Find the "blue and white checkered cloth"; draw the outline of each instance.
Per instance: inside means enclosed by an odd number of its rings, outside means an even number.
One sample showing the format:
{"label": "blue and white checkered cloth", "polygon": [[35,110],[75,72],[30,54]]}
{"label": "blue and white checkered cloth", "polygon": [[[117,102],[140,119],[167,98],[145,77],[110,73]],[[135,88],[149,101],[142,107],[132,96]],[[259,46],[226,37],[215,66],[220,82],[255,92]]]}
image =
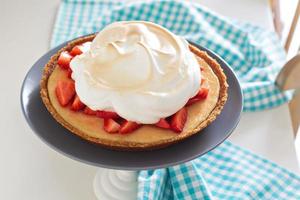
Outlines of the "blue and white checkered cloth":
{"label": "blue and white checkered cloth", "polygon": [[[114,21],[127,20],[143,20],[155,22],[167,28],[176,34],[208,48],[220,55],[235,71],[242,86],[244,98],[244,111],[250,111],[261,110],[277,106],[287,101],[287,96],[281,93],[274,84],[275,77],[285,61],[285,54],[276,35],[272,32],[267,31],[250,24],[226,18],[196,4],[184,1],[171,1],[167,0],[157,1],[148,1],[127,3],[123,1],[77,0],[63,0],[59,9],[51,42],[51,46],[55,46],[67,40],[83,35],[99,31],[106,25]],[[139,182],[138,200],[147,199],[155,200],[174,199],[178,200],[187,199],[300,199],[300,178],[275,164],[238,147],[226,141],[214,150],[199,158],[181,165],[157,170],[141,171],[138,178]]]}
{"label": "blue and white checkered cloth", "polygon": [[139,172],[138,183],[139,181],[138,196],[138,200],[163,200],[167,199],[174,200],[198,200],[203,199],[207,200],[216,199],[220,200],[235,199],[245,200],[252,199],[260,199],[273,200],[277,199],[288,200],[300,200],[300,177],[275,164],[252,153],[228,142],[224,142],[223,144],[206,154],[192,161],[179,165],[162,169],[143,171]]}

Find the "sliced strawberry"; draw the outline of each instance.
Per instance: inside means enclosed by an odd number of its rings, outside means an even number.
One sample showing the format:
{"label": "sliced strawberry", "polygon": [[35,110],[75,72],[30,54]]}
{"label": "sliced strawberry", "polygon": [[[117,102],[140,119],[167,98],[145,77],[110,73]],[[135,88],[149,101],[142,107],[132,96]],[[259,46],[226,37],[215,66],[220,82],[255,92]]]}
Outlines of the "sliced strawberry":
{"label": "sliced strawberry", "polygon": [[107,118],[110,118],[115,119],[119,118],[119,116],[116,112],[104,111],[97,111],[97,114],[96,115],[101,118],[105,118],[103,119]]}
{"label": "sliced strawberry", "polygon": [[86,106],[83,112],[88,115],[96,115],[97,113],[97,111],[95,111]]}
{"label": "sliced strawberry", "polygon": [[207,98],[209,92],[209,88],[207,87],[201,87],[199,91],[194,97],[190,98],[186,104],[186,106],[192,105],[193,104],[197,102]]}
{"label": "sliced strawberry", "polygon": [[202,66],[200,66],[200,70],[203,71],[204,71],[204,67]]}
{"label": "sliced strawberry", "polygon": [[209,92],[209,88],[207,87],[201,87],[197,95],[195,96],[201,99],[206,99],[208,95]]}
{"label": "sliced strawberry", "polygon": [[68,81],[58,81],[56,88],[56,95],[61,106],[66,106],[71,100],[75,94],[75,86],[74,82]]}
{"label": "sliced strawberry", "polygon": [[85,106],[80,100],[78,95],[76,95],[74,100],[71,106],[71,109],[75,111],[77,111],[82,110]]}
{"label": "sliced strawberry", "polygon": [[118,131],[122,134],[125,134],[130,133],[139,128],[141,125],[135,122],[130,121],[126,121],[126,119],[122,124],[120,128],[120,131]]}
{"label": "sliced strawberry", "polygon": [[68,78],[73,78],[71,77],[72,75],[72,69],[70,68],[67,69],[67,74]]}
{"label": "sliced strawberry", "polygon": [[76,56],[81,54],[89,50],[91,45],[91,42],[85,42],[85,43],[78,45],[74,47],[73,48],[70,53],[71,55]]}
{"label": "sliced strawberry", "polygon": [[163,118],[161,119],[155,124],[156,126],[161,128],[168,129],[170,128],[170,124],[168,123],[166,119]]}
{"label": "sliced strawberry", "polygon": [[203,100],[203,99],[196,96],[197,97],[190,98],[186,104],[186,106],[192,105],[193,104],[201,100]]}
{"label": "sliced strawberry", "polygon": [[70,53],[72,56],[76,56],[82,54],[83,53],[82,49],[82,45],[76,45],[78,46],[73,47]]}
{"label": "sliced strawberry", "polygon": [[64,51],[60,54],[60,55],[57,62],[60,67],[64,69],[68,69],[69,67],[70,61],[71,61],[73,57],[68,53],[70,52]]}
{"label": "sliced strawberry", "polygon": [[120,128],[120,126],[117,122],[112,119],[106,118],[108,119],[104,119],[104,125],[103,127],[106,132],[110,133],[114,133],[119,132]]}
{"label": "sliced strawberry", "polygon": [[176,132],[178,132],[176,133],[182,132],[183,129],[187,119],[187,108],[184,107],[181,109],[176,113],[172,116],[171,121],[171,129]]}

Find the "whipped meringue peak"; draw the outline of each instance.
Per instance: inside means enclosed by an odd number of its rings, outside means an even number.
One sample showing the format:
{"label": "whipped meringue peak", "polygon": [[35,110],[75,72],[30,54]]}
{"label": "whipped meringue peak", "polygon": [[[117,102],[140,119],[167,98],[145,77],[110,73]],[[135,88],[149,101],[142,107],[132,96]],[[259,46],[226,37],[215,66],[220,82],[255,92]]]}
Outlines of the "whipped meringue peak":
{"label": "whipped meringue peak", "polygon": [[122,21],[113,23],[107,26],[101,31],[97,35],[92,42],[89,50],[76,57],[71,61],[70,65],[73,72],[72,77],[75,81],[75,85],[76,91],[82,102],[92,109],[97,110],[113,111],[122,117],[127,120],[145,124],[152,124],[158,122],[160,118],[168,117],[176,112],[185,105],[188,100],[196,94],[200,87],[201,73],[196,57],[189,49],[187,41],[180,37],[175,35],[161,26],[150,22],[140,21]]}

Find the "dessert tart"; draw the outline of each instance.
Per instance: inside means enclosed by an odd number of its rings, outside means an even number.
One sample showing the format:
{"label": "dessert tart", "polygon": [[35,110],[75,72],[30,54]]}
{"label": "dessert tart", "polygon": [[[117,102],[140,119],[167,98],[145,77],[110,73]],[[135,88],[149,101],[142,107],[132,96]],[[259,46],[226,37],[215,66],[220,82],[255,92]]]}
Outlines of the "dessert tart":
{"label": "dessert tart", "polygon": [[47,109],[58,122],[72,133],[86,140],[112,149],[133,150],[146,150],[164,147],[185,139],[195,134],[201,134],[201,130],[213,122],[220,113],[227,99],[227,90],[228,86],[225,75],[220,65],[204,51],[200,50],[196,47],[187,43],[184,39],[177,36],[157,24],[141,21],[113,22],[97,34],[81,37],[70,42],[55,54],[51,58],[44,68],[40,86],[41,97]]}

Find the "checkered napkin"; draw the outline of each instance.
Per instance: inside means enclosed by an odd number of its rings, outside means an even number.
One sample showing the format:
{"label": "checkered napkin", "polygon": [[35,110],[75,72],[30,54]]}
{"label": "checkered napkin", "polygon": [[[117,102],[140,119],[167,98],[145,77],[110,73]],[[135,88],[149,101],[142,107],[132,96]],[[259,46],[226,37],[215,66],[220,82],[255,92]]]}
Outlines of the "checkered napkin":
{"label": "checkered napkin", "polygon": [[[129,3],[121,1],[73,0],[63,0],[60,5],[54,29],[51,46],[55,46],[63,42],[79,36],[99,31],[106,25],[114,21],[127,20],[146,20],[160,24],[176,34],[184,37],[189,40],[208,48],[220,55],[234,70],[242,86],[244,97],[244,110],[251,111],[260,110],[280,105],[288,100],[287,96],[281,93],[274,85],[274,80],[280,68],[285,61],[285,54],[276,35],[260,28],[247,23],[237,21],[223,17],[199,5],[183,1],[148,1]],[[157,170],[141,171],[138,178],[139,182],[138,199],[177,199],[291,199],[300,199],[300,178],[275,164],[238,147],[227,141],[214,150],[199,158],[181,165]]]}

